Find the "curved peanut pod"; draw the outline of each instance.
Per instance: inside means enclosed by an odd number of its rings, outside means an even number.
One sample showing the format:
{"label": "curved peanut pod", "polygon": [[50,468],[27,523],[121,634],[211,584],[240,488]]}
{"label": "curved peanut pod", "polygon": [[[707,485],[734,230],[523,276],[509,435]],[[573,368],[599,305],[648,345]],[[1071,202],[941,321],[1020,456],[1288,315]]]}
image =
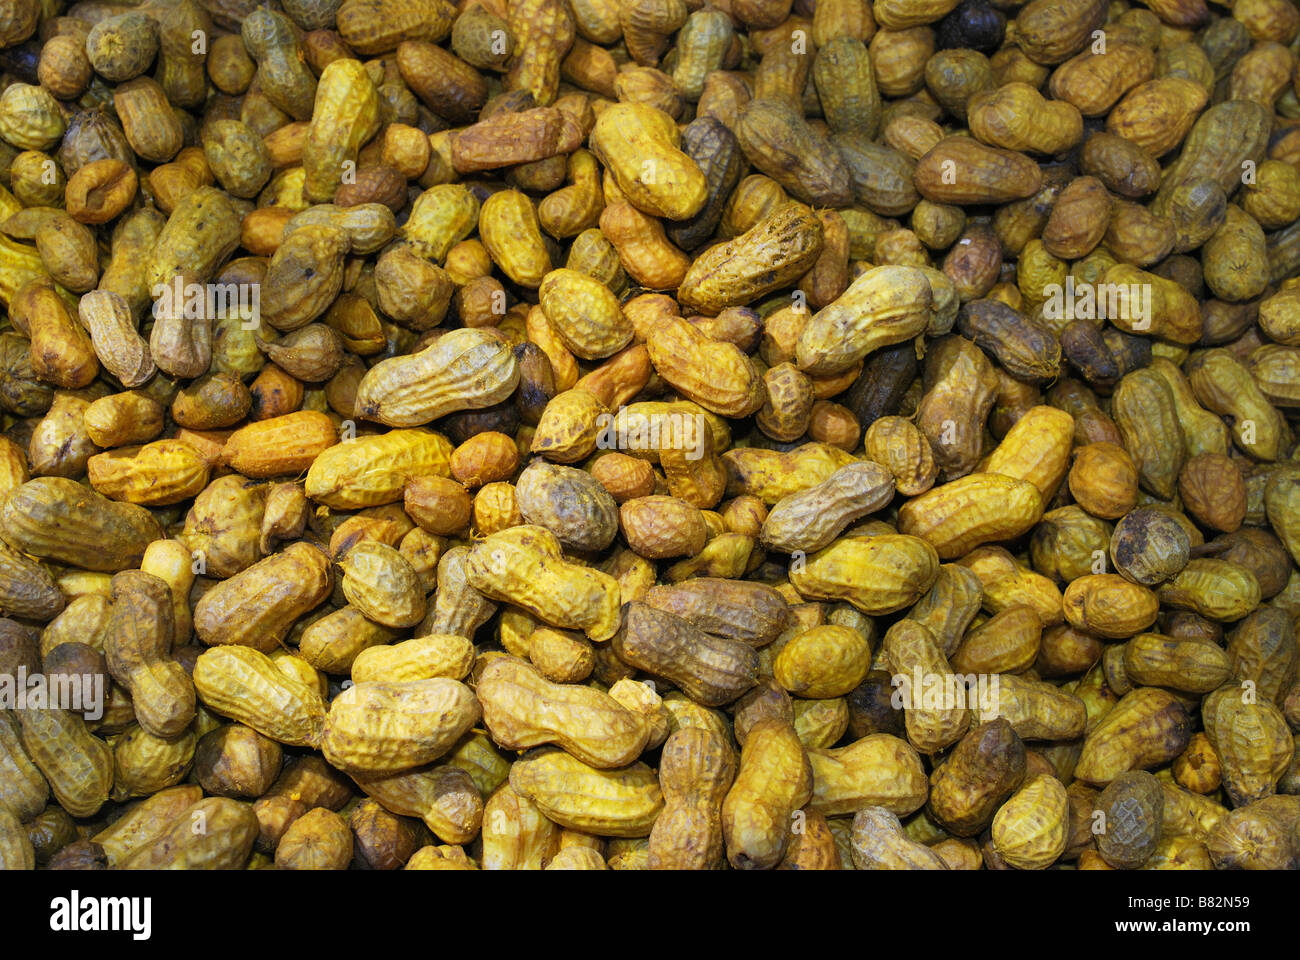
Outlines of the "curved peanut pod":
{"label": "curved peanut pod", "polygon": [[393,813],[419,818],[444,843],[454,844],[467,843],[478,834],[483,824],[484,807],[482,799],[469,774],[463,769],[445,764],[386,775],[354,775],[354,780],[364,791]]}
{"label": "curved peanut pod", "polygon": [[783,553],[813,552],[830,545],[839,534],[852,523],[884,507],[894,498],[894,479],[890,471],[875,462],[863,461],[842,467],[821,483],[783,498],[772,508],[763,524],[760,539],[765,546]]}
{"label": "curved peanut pod", "polygon": [[491,599],[513,603],[553,626],[584,631],[594,642],[608,640],[619,628],[619,586],[613,578],[595,569],[565,562],[557,537],[543,527],[523,525],[501,530],[471,547],[466,569],[469,585]]}
{"label": "curved peanut pod", "polygon": [[614,654],[625,663],[672,681],[697,702],[706,706],[716,706],[733,701],[756,684],[759,658],[755,648],[744,642],[709,635],[676,616],[640,602],[628,604],[623,625],[613,640]]}
{"label": "curved peanut pod", "polygon": [[629,202],[646,213],[671,220],[681,220],[696,214],[707,200],[708,185],[696,162],[679,149],[680,136],[676,124],[667,114],[648,104],[629,102],[616,104],[600,114],[590,136],[591,151],[602,161]]}
{"label": "curved peanut pod", "polygon": [[1086,737],[1075,773],[1077,778],[1093,784],[1106,784],[1126,770],[1151,768],[1168,761],[1183,752],[1191,735],[1191,722],[1186,710],[1174,694],[1159,688],[1141,687],[1125,695]]}
{"label": "curved peanut pod", "polygon": [[429,474],[449,478],[452,445],[443,435],[423,428],[394,430],[380,435],[358,437],[346,443],[335,444],[318,455],[307,474],[305,490],[308,497],[333,508],[347,510],[387,504],[401,500],[407,480]]}
{"label": "curved peanut pod", "polygon": [[1087,722],[1087,708],[1081,698],[1049,683],[1008,674],[996,676],[996,688],[990,683],[982,696],[971,695],[971,704],[976,722],[988,723],[1000,717],[1008,721],[1018,736],[1027,740],[1072,741],[1083,735]]}
{"label": "curved peanut pod", "polygon": [[280,670],[271,658],[251,647],[239,646],[224,646],[211,649],[198,657],[193,672],[193,680],[199,699],[211,709],[246,725],[273,740],[287,745],[315,747],[319,744],[325,721],[325,705],[318,690]]}
{"label": "curved peanut pod", "polygon": [[479,676],[475,692],[483,711],[483,720],[497,745],[516,751],[553,742],[587,764],[600,768],[621,767],[636,760],[644,749],[650,732],[647,722],[607,694],[583,685],[550,683],[534,667],[514,658],[505,657],[492,660]]}
{"label": "curved peanut pod", "polygon": [[374,84],[360,60],[341,58],[326,65],[317,82],[316,101],[303,149],[303,166],[306,174],[304,193],[310,199],[318,202],[331,200],[341,183],[350,163],[355,171],[357,152],[378,130],[380,123],[380,99]]}
{"label": "curved peanut pod", "polygon": [[678,298],[684,308],[714,315],[727,307],[748,304],[767,293],[790,286],[813,266],[821,252],[823,243],[821,222],[808,206],[788,202],[740,236],[710,248],[694,260],[678,291]]}
{"label": "curved peanut pod", "polygon": [[64,609],[67,599],[59,589],[49,571],[28,557],[12,549],[6,544],[0,542],[0,614],[29,618],[44,622],[53,619]]}
{"label": "curved peanut pod", "polygon": [[897,816],[882,807],[869,807],[856,813],[853,821],[850,842],[852,861],[859,870],[948,870],[947,863],[932,849],[906,835]]}
{"label": "curved peanut pod", "polygon": [[122,869],[171,870],[226,870],[242,868],[247,862],[258,834],[258,822],[251,805],[227,798],[211,797],[199,801],[181,813],[169,827],[149,844],[140,848],[119,864]]}
{"label": "curved peanut pod", "polygon": [[356,391],[356,413],[359,417],[397,427],[416,427],[458,411],[478,409],[500,403],[512,394],[519,381],[519,370],[510,346],[500,338],[480,329],[466,328],[449,332],[418,353],[383,360],[366,372]]}
{"label": "curved peanut pod", "polygon": [[1029,481],[991,473],[975,473],[946,483],[910,500],[899,510],[899,532],[921,537],[931,543],[941,558],[949,560],[957,558],[986,543],[1009,540],[1026,532],[1042,517],[1043,502],[1037,488]]}
{"label": "curved peanut pod", "polygon": [[893,683],[896,688],[893,703],[904,707],[908,741],[919,751],[933,754],[957,741],[967,730],[970,720],[966,696],[975,697],[977,692],[966,690],[965,678],[954,673],[932,633],[916,621],[900,620],[886,632],[882,648],[885,659],[894,676]]}
{"label": "curved peanut pod", "polygon": [[736,869],[770,869],[780,862],[788,846],[795,811],[808,804],[813,792],[813,775],[807,754],[791,723],[781,717],[761,720],[749,730],[742,752],[739,772],[722,805],[722,820],[728,858]]}
{"label": "curved peanut pod", "polygon": [[929,590],[936,580],[940,566],[939,559],[932,546],[921,538],[899,534],[884,534],[870,537],[846,537],[807,557],[796,557],[790,568],[790,582],[803,598],[820,600],[845,600],[869,616],[895,612],[913,604]]}
{"label": "curved peanut pod", "polygon": [[680,617],[703,632],[744,642],[756,647],[762,647],[774,640],[788,626],[791,614],[788,602],[774,587],[754,582],[704,577],[695,577],[676,585],[652,586],[643,599],[647,605]]}
{"label": "curved peanut pod", "polygon": [[989,825],[998,808],[1023,779],[1025,768],[1025,746],[1006,719],[1000,719],[985,723],[969,731],[930,776],[927,810],[933,819],[956,836],[974,836]]}
{"label": "curved peanut pod", "polygon": [[515,762],[510,772],[510,786],[519,794],[532,800],[546,817],[565,828],[604,836],[627,837],[646,837],[664,805],[657,775],[642,762],[611,770],[598,770],[558,749],[548,748],[532,756]]}
{"label": "curved peanut pod", "polygon": [[666,803],[650,834],[648,859],[649,869],[716,869],[725,851],[721,818],[721,805],[734,780],[737,768],[737,757],[725,740],[708,729],[689,727],[677,730],[664,743],[658,775]]}
{"label": "curved peanut pod", "polygon": [[890,734],[879,733],[869,735],[839,749],[809,749],[808,755],[813,777],[814,790],[807,809],[828,816],[838,816],[856,812],[869,806],[882,807],[900,816],[912,813],[924,804],[929,786],[919,755],[907,742]]}
{"label": "curved peanut pod", "polygon": [[826,376],[849,370],[872,351],[909,340],[921,334],[930,323],[932,294],[929,279],[915,267],[887,265],[870,269],[851,284],[839,298],[812,316],[800,335],[796,348],[798,368],[811,375]]}
{"label": "curved peanut pod", "polygon": [[1274,794],[1279,780],[1292,762],[1296,745],[1281,711],[1272,703],[1247,697],[1247,689],[1237,685],[1228,685],[1207,696],[1201,706],[1206,732],[1222,763],[1223,786],[1233,806],[1243,806]]}
{"label": "curved peanut pod", "polygon": [[50,790],[44,777],[34,764],[22,742],[21,731],[16,718],[7,710],[0,713],[0,807],[6,807],[11,810],[24,822],[35,818],[45,807],[48,801]]}
{"label": "curved peanut pod", "polygon": [[124,571],[113,578],[113,602],[104,644],[107,663],[112,676],[130,691],[136,718],[144,730],[157,737],[167,739],[178,737],[193,720],[195,708],[194,686],[182,665],[170,659],[174,631],[173,600],[167,583],[160,578],[141,571]]}
{"label": "curved peanut pod", "polygon": [[106,743],[90,733],[81,717],[69,711],[56,709],[25,709],[18,712],[24,746],[32,761],[48,782],[56,800],[73,817],[91,817],[108,801],[113,782],[113,766],[112,751]]}
{"label": "curved peanut pod", "polygon": [[62,477],[37,477],[11,493],[0,512],[0,537],[17,551],[90,570],[111,572],[138,566],[149,543],[164,536],[157,521],[147,510],[136,505],[111,501],[84,485]]}
{"label": "curved peanut pod", "polygon": [[300,540],[208,590],[194,607],[194,629],[204,643],[210,645],[245,645],[266,652],[275,648],[298,618],[318,605],[329,596],[332,583],[329,560],[323,551]]}

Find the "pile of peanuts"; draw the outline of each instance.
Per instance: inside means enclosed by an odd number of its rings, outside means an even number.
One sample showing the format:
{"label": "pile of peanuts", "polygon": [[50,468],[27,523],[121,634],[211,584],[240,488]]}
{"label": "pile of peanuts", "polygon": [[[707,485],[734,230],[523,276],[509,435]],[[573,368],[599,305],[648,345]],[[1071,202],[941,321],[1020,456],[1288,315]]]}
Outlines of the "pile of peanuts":
{"label": "pile of peanuts", "polygon": [[1300,9],[1286,0],[627,0],[0,0],[0,869],[1296,869],[1300,864]]}

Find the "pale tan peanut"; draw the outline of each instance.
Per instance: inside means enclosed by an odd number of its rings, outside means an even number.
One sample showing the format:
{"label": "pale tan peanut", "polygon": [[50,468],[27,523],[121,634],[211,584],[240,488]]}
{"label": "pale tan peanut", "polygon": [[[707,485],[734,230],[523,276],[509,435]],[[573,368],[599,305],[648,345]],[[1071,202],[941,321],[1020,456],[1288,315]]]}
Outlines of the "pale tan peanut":
{"label": "pale tan peanut", "polygon": [[728,859],[736,869],[769,869],[780,862],[788,846],[795,812],[810,801],[814,785],[812,771],[807,754],[789,721],[775,718],[760,721],[749,732],[742,752],[739,771],[722,804],[722,824]]}
{"label": "pale tan peanut", "polygon": [[888,734],[879,733],[866,736],[838,749],[808,749],[808,755],[813,777],[814,788],[808,810],[827,816],[839,816],[855,813],[869,806],[881,807],[901,816],[912,813],[924,803],[928,785],[919,755],[906,741]]}
{"label": "pale tan peanut", "polygon": [[246,725],[275,741],[289,745],[317,747],[324,728],[326,709],[319,690],[279,669],[270,657],[248,646],[223,646],[208,650],[197,659],[193,674],[193,681],[200,701],[209,708]]}
{"label": "pale tan peanut", "polygon": [[356,414],[360,417],[397,427],[417,427],[457,411],[478,409],[501,402],[512,394],[519,381],[518,367],[507,343],[483,330],[467,328],[449,332],[418,353],[384,360],[368,370],[356,390]]}
{"label": "pale tan peanut", "polygon": [[763,523],[760,538],[764,545],[782,553],[813,552],[828,546],[849,525],[882,508],[894,498],[894,480],[887,469],[869,460],[844,466],[820,483],[784,497],[773,506]]}
{"label": "pale tan peanut", "polygon": [[532,800],[544,816],[565,828],[605,836],[628,837],[646,837],[664,804],[657,777],[646,765],[639,763],[610,770],[597,770],[559,749],[545,748],[529,758],[516,761],[510,772],[510,786],[519,794]]}
{"label": "pale tan peanut", "polygon": [[107,370],[115,376],[127,389],[146,383],[157,370],[147,344],[137,331],[129,306],[120,296],[107,290],[93,290],[83,295],[79,305],[79,316],[82,324],[88,329],[97,354]]}
{"label": "pale tan peanut", "polygon": [[473,545],[466,563],[467,582],[490,599],[506,601],[523,608],[553,626],[583,630],[591,640],[606,641],[617,631],[619,623],[619,588],[614,578],[594,569],[575,565],[564,560],[558,539],[547,529],[532,525],[520,525],[496,533]]}
{"label": "pale tan peanut", "polygon": [[513,658],[500,658],[491,662],[479,676],[475,692],[483,709],[483,720],[497,743],[508,749],[519,750],[554,742],[580,760],[598,768],[623,767],[639,757],[649,736],[649,726],[637,715],[606,694],[584,686],[549,683],[534,667]]}
{"label": "pale tan peanut", "polygon": [[141,570],[162,579],[169,588],[172,604],[172,622],[174,630],[174,645],[181,646],[188,642],[192,634],[193,625],[189,597],[189,593],[196,576],[191,552],[178,539],[154,540],[146,549],[141,561]]}
{"label": "pale tan peanut", "polygon": [[857,812],[853,819],[850,846],[852,862],[859,870],[947,870],[947,863],[932,849],[907,837],[896,814],[880,806],[869,806]]}

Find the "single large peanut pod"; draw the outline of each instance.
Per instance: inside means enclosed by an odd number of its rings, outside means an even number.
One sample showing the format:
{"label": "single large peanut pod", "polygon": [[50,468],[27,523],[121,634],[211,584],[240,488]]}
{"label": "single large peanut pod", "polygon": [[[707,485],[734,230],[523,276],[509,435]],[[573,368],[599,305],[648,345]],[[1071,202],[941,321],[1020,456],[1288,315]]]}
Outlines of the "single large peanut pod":
{"label": "single large peanut pod", "polygon": [[443,678],[401,682],[369,682],[353,685],[333,699],[326,721],[320,749],[334,767],[350,773],[373,774],[393,773],[429,763],[446,753],[481,716],[481,709],[471,690],[459,681]]}
{"label": "single large peanut pod", "polygon": [[737,757],[725,740],[710,730],[688,726],[675,731],[664,744],[659,767],[660,784],[665,798],[665,808],[656,821],[649,838],[649,869],[718,869],[725,851],[721,815],[721,805],[734,780],[737,768]]}
{"label": "single large peanut pod", "polygon": [[602,768],[623,766],[636,760],[644,749],[650,729],[640,716],[618,703],[610,695],[582,685],[549,683],[534,667],[513,658],[499,658],[491,661],[479,676],[475,692],[483,711],[483,720],[497,744],[507,749],[520,750],[548,743],[557,744],[586,763]]}
{"label": "single large peanut pod", "polygon": [[197,802],[182,812],[169,827],[150,843],[142,846],[120,863],[121,869],[170,870],[229,870],[242,868],[247,862],[258,834],[258,821],[250,805],[229,798],[211,797]]}
{"label": "single large peanut pod", "polygon": [[321,549],[300,541],[236,574],[205,593],[194,608],[194,627],[200,639],[207,645],[245,645],[264,652],[274,649],[299,617],[318,605],[329,596],[332,584],[329,559]]}
{"label": "single large peanut pod", "polygon": [[25,709],[17,711],[22,730],[23,744],[32,761],[48,781],[54,797],[63,808],[74,817],[90,817],[97,813],[109,797],[113,782],[113,765],[112,752],[106,743],[90,733],[81,717],[72,711],[56,709]]}
{"label": "single large peanut pod", "polygon": [[780,862],[788,846],[795,811],[807,804],[813,793],[813,775],[807,754],[792,725],[782,718],[759,721],[748,733],[742,753],[739,772],[722,805],[722,822],[729,862],[737,869],[770,869]]}

